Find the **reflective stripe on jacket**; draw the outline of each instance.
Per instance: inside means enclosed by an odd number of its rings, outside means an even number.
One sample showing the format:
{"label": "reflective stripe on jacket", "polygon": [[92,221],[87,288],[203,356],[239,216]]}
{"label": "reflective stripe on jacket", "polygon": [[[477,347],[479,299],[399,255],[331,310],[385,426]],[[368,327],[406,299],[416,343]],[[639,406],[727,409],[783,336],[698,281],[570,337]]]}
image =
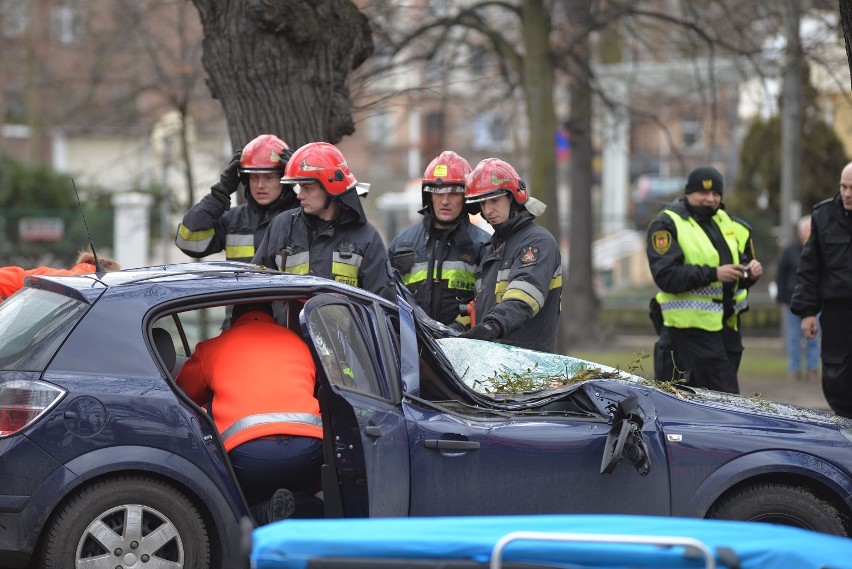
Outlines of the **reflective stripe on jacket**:
{"label": "reflective stripe on jacket", "polygon": [[[708,285],[677,293],[659,292],[656,296],[662,310],[664,326],[679,328],[695,328],[711,331],[718,331],[722,329],[724,312],[723,297],[723,283],[715,281]],[[692,216],[685,217],[671,210],[663,210],[675,224],[678,244],[683,253],[685,265],[718,267],[720,263],[719,253],[704,230]],[[725,211],[720,209],[711,219],[718,226],[731,253],[734,264],[739,264],[740,249],[745,246],[748,236],[747,229],[733,222]],[[747,290],[741,288],[734,291],[733,302],[733,314],[729,316],[727,324],[732,328],[737,329],[737,315],[747,307]]]}
{"label": "reflective stripe on jacket", "polygon": [[175,243],[184,253],[194,258],[200,258],[225,250],[226,260],[251,262],[269,224],[274,217],[285,210],[292,204],[292,200],[281,199],[265,207],[259,205],[251,198],[245,203],[229,209],[230,202],[225,203],[221,196],[210,193],[187,212],[178,228]]}
{"label": "reflective stripe on jacket", "polygon": [[556,347],[556,337],[560,307],[563,276],[561,254],[555,239],[547,230],[533,222],[533,216],[524,210],[498,227],[491,239],[492,249],[483,260],[476,286],[477,291],[476,298],[477,324],[491,319],[500,323],[503,333],[500,342],[541,351],[554,352]]}
{"label": "reflective stripe on jacket", "polygon": [[247,441],[266,436],[278,434],[322,438],[322,427],[318,402],[314,396],[316,370],[311,354],[306,344],[292,331],[275,323],[272,317],[260,312],[249,312],[240,317],[226,330],[216,337],[200,342],[181,370],[177,381],[191,399],[201,406],[212,400],[212,411],[214,420],[223,437],[225,449],[230,450]]}
{"label": "reflective stripe on jacket", "polygon": [[444,230],[432,230],[432,215],[426,212],[422,223],[407,228],[390,243],[389,250],[391,265],[399,272],[404,284],[409,289],[419,305],[430,317],[444,324],[449,324],[455,321],[466,326],[470,324],[470,316],[461,316],[459,306],[470,302],[475,297],[475,278],[478,267],[488,248],[490,234],[470,223],[466,214],[454,227]]}
{"label": "reflective stripe on jacket", "polygon": [[347,221],[343,219],[320,228],[313,226],[318,225],[318,217],[305,215],[301,209],[286,211],[274,219],[270,224],[267,232],[253,259],[254,263],[292,274],[308,274],[327,278],[362,288],[396,302],[396,296],[391,284],[388,268],[387,250],[376,228],[366,221]]}

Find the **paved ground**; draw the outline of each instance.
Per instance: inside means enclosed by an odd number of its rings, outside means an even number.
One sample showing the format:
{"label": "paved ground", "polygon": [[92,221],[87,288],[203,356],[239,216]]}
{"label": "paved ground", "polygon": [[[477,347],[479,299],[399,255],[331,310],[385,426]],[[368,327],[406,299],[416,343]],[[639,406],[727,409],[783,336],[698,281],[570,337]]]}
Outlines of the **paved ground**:
{"label": "paved ground", "polygon": [[[770,378],[757,378],[744,376],[740,373],[739,381],[741,392],[746,395],[760,393],[770,400],[798,405],[821,410],[830,411],[822,393],[820,379],[814,382],[798,381],[789,381],[786,377]],[[779,357],[783,357],[783,347],[781,338],[752,338],[746,337],[744,340],[746,355],[750,349],[777,350]],[[653,346],[654,338],[638,336],[623,336],[618,338],[618,344],[626,349],[648,350],[649,346]]]}

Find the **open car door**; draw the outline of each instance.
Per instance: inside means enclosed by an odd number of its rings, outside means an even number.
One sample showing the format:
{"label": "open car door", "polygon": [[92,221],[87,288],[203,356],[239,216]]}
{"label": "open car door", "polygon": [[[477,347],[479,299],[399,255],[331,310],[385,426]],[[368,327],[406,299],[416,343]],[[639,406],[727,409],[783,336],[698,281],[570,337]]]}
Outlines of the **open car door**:
{"label": "open car door", "polygon": [[[310,299],[305,305],[300,316],[301,327],[317,363],[318,394],[324,424],[325,456],[323,483],[327,516],[364,517],[407,516],[409,511],[409,456],[407,430],[400,404],[400,368],[395,349],[394,332],[389,315],[380,305],[361,305],[341,295],[323,294]],[[341,511],[334,511],[337,503]]]}

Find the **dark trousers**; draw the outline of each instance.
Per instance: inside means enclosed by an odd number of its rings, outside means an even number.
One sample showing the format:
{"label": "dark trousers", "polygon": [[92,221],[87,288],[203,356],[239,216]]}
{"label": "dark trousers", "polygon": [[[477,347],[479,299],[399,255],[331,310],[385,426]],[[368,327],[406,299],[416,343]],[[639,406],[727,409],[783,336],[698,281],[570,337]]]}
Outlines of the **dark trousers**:
{"label": "dark trousers", "polygon": [[238,481],[249,506],[252,506],[269,498],[281,487],[295,492],[305,490],[320,479],[320,471],[323,460],[322,440],[314,437],[275,435],[245,442],[232,449],[228,454]]}
{"label": "dark trousers", "polygon": [[850,354],[852,347],[852,300],[843,302],[825,302],[820,315],[820,324],[822,337],[821,344],[821,357],[823,365],[822,386],[825,399],[833,411],[838,415],[843,417],[852,418],[852,358]]}
{"label": "dark trousers", "polygon": [[[732,393],[739,393],[737,372],[742,356],[742,339],[738,331],[725,327],[722,331],[712,332],[694,328],[665,328],[671,341],[675,361],[681,363],[684,381],[690,386]],[[666,373],[664,366],[661,373]],[[655,362],[657,347],[655,346]],[[665,379],[665,375],[657,379]]]}

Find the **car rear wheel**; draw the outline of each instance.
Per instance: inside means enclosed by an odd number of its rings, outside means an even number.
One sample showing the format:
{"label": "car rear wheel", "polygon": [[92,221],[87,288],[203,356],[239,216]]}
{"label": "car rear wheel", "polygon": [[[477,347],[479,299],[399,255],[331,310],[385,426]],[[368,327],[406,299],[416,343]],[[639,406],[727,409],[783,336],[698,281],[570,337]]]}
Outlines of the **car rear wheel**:
{"label": "car rear wheel", "polygon": [[824,533],[846,536],[848,532],[836,507],[815,495],[806,488],[776,483],[765,483],[739,489],[721,499],[708,513],[706,518],[765,522],[802,528]]}
{"label": "car rear wheel", "polygon": [[49,522],[42,545],[39,567],[47,569],[66,568],[113,569],[117,567],[145,567],[208,568],[210,564],[210,549],[206,526],[198,510],[183,493],[163,482],[138,476],[123,476],[100,481],[83,489],[61,507]]}

